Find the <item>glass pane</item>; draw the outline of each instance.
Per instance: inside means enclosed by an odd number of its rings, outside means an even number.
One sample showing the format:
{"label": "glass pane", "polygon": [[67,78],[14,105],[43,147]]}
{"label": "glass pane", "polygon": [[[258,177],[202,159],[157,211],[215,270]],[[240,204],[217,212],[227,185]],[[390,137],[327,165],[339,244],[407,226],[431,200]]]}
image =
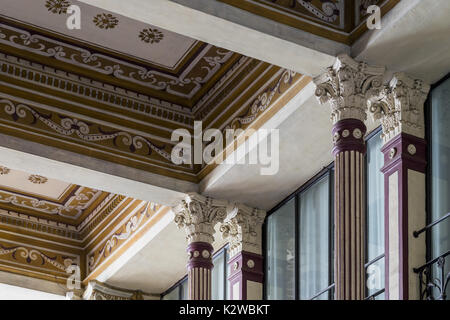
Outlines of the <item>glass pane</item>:
{"label": "glass pane", "polygon": [[[431,197],[432,205],[431,220],[435,221],[450,211],[450,116],[450,78],[432,91],[432,105],[431,116],[432,120],[431,147],[432,153],[431,157],[432,175],[432,179],[431,183],[432,193]],[[435,258],[450,250],[450,220],[446,220],[433,227],[431,235],[432,239],[431,258]],[[446,258],[446,273],[450,272],[450,258]],[[446,294],[450,295],[450,285]],[[434,275],[438,275],[435,271]]]}
{"label": "glass pane", "polygon": [[295,218],[295,199],[292,199],[276,212],[269,216],[267,220],[267,245],[266,268],[267,272],[266,279],[267,299],[272,300],[293,300],[295,297],[294,271],[295,265],[295,228],[294,224]]}
{"label": "glass pane", "polygon": [[382,140],[380,135],[374,135],[367,143],[367,234],[367,262],[371,261],[377,257],[384,253],[384,176],[381,170],[384,163],[383,153],[381,152]]}
{"label": "glass pane", "polygon": [[384,288],[385,280],[385,260],[386,259],[382,258],[367,267],[366,274],[367,296],[369,296]]}
{"label": "glass pane", "polygon": [[188,300],[188,280],[187,278],[180,284],[181,296],[181,300]]}
{"label": "glass pane", "polygon": [[[327,288],[330,284],[329,274],[330,270],[329,252],[330,248],[329,203],[329,179],[328,176],[319,181],[299,195],[300,209],[299,241],[300,247],[299,285],[300,299],[304,300],[309,299]],[[317,300],[328,299],[328,294],[322,294]]]}
{"label": "glass pane", "polygon": [[227,262],[225,266],[225,271],[226,275],[225,280],[226,278],[225,285],[226,300],[230,300],[230,291],[228,278],[229,276],[229,266],[228,264],[229,260],[229,256],[227,248],[225,251],[226,262]]}
{"label": "glass pane", "polygon": [[173,289],[173,290],[166,294],[163,298],[163,300],[179,300],[179,291],[180,287],[178,286]]}
{"label": "glass pane", "polygon": [[225,255],[223,250],[221,253],[216,255],[213,260],[214,267],[212,273],[212,300],[224,300],[224,276],[225,272],[224,263]]}

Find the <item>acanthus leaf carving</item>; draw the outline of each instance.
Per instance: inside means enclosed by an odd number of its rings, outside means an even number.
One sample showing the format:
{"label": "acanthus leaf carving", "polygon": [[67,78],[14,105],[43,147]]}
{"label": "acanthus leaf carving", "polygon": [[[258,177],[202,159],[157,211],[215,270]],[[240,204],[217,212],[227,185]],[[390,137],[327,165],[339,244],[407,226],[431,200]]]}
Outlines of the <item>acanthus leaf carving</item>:
{"label": "acanthus leaf carving", "polygon": [[328,69],[325,73],[313,80],[317,86],[315,94],[321,104],[330,102],[331,106],[331,119],[334,124],[341,120],[350,118],[365,121],[367,117],[366,110],[367,100],[375,96],[379,95],[380,90],[382,90],[382,79],[385,71],[385,67],[379,67],[369,66],[363,62],[357,62],[347,55],[339,55],[334,65]]}
{"label": "acanthus leaf carving", "polygon": [[401,133],[406,133],[423,139],[425,135],[424,112],[424,103],[430,90],[430,86],[417,79],[412,78],[403,73],[397,73],[386,87],[380,91],[379,95],[368,100],[368,108],[374,119],[381,121],[383,132],[382,137],[385,143],[389,141],[394,137]]}
{"label": "acanthus leaf carving", "polygon": [[220,230],[224,239],[229,238],[230,240],[230,255],[232,257],[242,251],[253,252],[251,253],[261,254],[262,250],[261,246],[262,244],[262,227],[266,214],[266,212],[262,210],[248,207],[244,205],[238,204],[233,209],[228,215],[223,224],[221,225]]}
{"label": "acanthus leaf carving", "polygon": [[215,225],[224,220],[227,214],[228,202],[205,197],[195,193],[189,193],[181,203],[173,209],[175,213],[174,221],[179,228],[185,230],[188,243],[197,242],[205,242],[210,244],[214,242]]}

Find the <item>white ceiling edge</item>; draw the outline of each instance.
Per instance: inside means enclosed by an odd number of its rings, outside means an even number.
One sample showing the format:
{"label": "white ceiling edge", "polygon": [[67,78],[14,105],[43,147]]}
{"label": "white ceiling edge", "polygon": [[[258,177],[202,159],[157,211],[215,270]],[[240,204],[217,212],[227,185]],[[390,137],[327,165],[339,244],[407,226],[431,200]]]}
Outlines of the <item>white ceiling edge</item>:
{"label": "white ceiling edge", "polygon": [[[64,300],[66,296],[66,292],[69,291],[65,285],[45,280],[34,278],[27,276],[0,271],[0,284],[1,284],[17,287],[26,290],[22,292],[22,294],[29,298],[33,298],[30,295],[34,293],[40,297],[36,296],[36,299],[43,300],[49,299],[56,300]],[[16,293],[21,294],[21,291]],[[0,288],[0,292],[1,290],[4,288]]]}
{"label": "white ceiling edge", "polygon": [[126,196],[145,201],[149,201],[163,205],[173,206],[183,199],[186,192],[194,192],[198,190],[197,184],[192,183],[151,173],[68,151],[24,140],[16,137],[0,134],[0,143],[1,165],[14,169],[41,175],[51,179],[55,179],[68,182],[82,186]]}

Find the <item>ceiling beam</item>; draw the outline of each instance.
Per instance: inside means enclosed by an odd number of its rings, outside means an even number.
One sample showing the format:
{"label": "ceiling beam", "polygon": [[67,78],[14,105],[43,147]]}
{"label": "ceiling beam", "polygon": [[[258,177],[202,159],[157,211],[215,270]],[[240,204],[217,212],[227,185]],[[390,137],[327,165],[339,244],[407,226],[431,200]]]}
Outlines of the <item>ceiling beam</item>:
{"label": "ceiling beam", "polygon": [[145,201],[149,201],[168,206],[173,206],[183,199],[186,192],[195,192],[199,190],[196,184],[155,174],[87,156],[21,139],[16,137],[0,134],[0,144],[1,164],[11,169],[23,171],[41,175],[51,179],[55,179],[95,189],[122,195]]}

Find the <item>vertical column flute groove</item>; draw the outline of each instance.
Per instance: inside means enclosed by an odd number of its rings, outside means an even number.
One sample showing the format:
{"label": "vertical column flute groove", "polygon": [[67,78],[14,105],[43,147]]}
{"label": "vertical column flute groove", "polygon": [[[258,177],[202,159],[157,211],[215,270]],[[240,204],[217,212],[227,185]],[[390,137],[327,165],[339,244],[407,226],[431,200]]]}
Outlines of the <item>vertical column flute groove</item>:
{"label": "vertical column flute groove", "polygon": [[343,300],[356,300],[364,298],[365,271],[364,266],[364,219],[365,213],[364,184],[364,157],[366,149],[364,138],[366,128],[363,122],[355,119],[346,119],[338,122],[333,129],[333,133],[336,138],[333,153],[335,157],[335,219],[336,223],[335,242],[336,253],[335,260],[335,267],[336,299]]}

